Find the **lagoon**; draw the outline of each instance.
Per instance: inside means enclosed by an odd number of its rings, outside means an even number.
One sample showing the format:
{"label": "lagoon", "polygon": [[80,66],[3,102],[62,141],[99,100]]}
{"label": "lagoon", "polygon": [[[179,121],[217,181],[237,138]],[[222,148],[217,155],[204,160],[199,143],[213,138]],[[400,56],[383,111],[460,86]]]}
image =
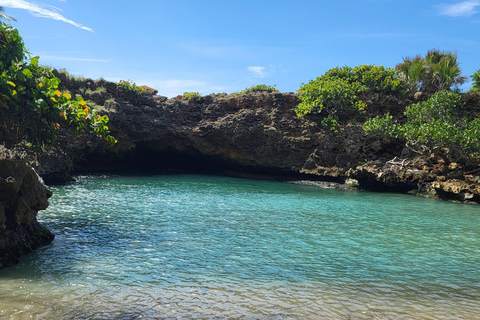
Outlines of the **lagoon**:
{"label": "lagoon", "polygon": [[53,187],[54,195],[47,210],[39,214],[39,220],[56,234],[54,243],[26,256],[20,264],[0,271],[0,319],[469,319],[476,319],[480,311],[480,207],[456,204],[406,195],[329,190],[293,184],[217,176],[182,174],[102,176],[81,176],[74,184]]}

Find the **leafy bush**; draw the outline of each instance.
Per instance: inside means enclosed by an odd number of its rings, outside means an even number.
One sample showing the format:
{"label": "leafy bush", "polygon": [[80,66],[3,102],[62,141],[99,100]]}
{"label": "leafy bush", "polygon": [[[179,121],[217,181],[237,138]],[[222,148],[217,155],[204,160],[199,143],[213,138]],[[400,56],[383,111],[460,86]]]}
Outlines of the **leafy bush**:
{"label": "leafy bush", "polygon": [[10,143],[16,143],[23,139],[36,145],[41,145],[52,142],[56,137],[56,131],[62,126],[69,128],[71,132],[76,133],[86,130],[91,132],[95,132],[112,144],[117,141],[109,135],[107,125],[108,117],[98,115],[95,111],[90,109],[81,96],[73,100],[70,93],[58,90],[60,80],[53,75],[50,69],[40,66],[38,56],[26,60],[27,52],[17,30],[3,23],[0,23],[0,41],[2,48],[0,52],[0,135],[3,141]]}
{"label": "leafy bush", "polygon": [[396,73],[394,69],[381,66],[369,65],[362,65],[351,68],[346,66],[330,69],[326,73],[315,80],[311,80],[308,84],[303,84],[298,93],[302,101],[297,108],[296,112],[299,117],[311,113],[321,113],[325,114],[322,124],[329,127],[334,131],[338,131],[339,126],[338,122],[340,113],[353,112],[365,113],[366,103],[359,99],[359,95],[368,92],[381,92],[391,94],[403,94],[405,89]]}
{"label": "leafy bush", "polygon": [[183,98],[187,100],[191,100],[192,99],[197,101],[200,102],[202,101],[202,96],[197,92],[186,92],[183,94]]}
{"label": "leafy bush", "polygon": [[384,66],[368,65],[360,65],[352,68],[347,66],[334,68],[327,71],[324,75],[324,77],[342,78],[352,84],[357,83],[363,93],[367,91],[387,93],[404,94],[405,88],[394,68],[385,68]]}
{"label": "leafy bush", "polygon": [[121,80],[117,83],[116,84],[122,87],[123,87],[125,92],[133,92],[138,94],[142,94],[144,90],[139,86],[136,85],[136,83],[130,80]]}
{"label": "leafy bush", "polygon": [[466,81],[466,77],[461,76],[461,70],[458,63],[456,53],[440,51],[435,49],[428,51],[424,59],[418,55],[414,58],[404,58],[402,63],[398,64],[396,68],[401,76],[402,81],[408,86],[411,91],[422,91],[432,93],[451,88],[455,84],[461,84]]}
{"label": "leafy bush", "polygon": [[464,105],[459,94],[451,91],[444,90],[433,95],[426,101],[414,104],[406,108],[405,113],[407,119],[406,123],[402,125],[388,114],[384,117],[378,117],[370,119],[364,123],[364,129],[367,134],[371,132],[379,132],[397,138],[404,139],[409,147],[419,153],[426,153],[435,152],[444,153],[458,160],[471,161],[480,157],[480,119],[477,118],[470,120],[463,114],[462,109]]}
{"label": "leafy bush", "polygon": [[23,41],[17,29],[0,22],[0,70],[7,68],[13,63],[21,61],[25,59],[26,52]]}
{"label": "leafy bush", "polygon": [[280,92],[278,91],[280,90],[276,89],[276,85],[271,86],[263,84],[258,84],[260,85],[257,85],[247,88],[244,90],[235,94],[235,96],[237,96],[243,94],[261,92]]}

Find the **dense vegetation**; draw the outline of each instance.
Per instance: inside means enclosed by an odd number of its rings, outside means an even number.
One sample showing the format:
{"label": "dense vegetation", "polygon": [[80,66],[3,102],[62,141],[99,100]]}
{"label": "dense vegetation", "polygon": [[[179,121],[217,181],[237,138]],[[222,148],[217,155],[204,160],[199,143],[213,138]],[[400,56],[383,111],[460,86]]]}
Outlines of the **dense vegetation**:
{"label": "dense vegetation", "polygon": [[365,113],[367,104],[360,99],[360,95],[370,92],[377,92],[385,94],[404,95],[406,90],[399,76],[393,68],[386,68],[382,66],[368,65],[362,65],[352,68],[347,66],[330,69],[326,73],[315,80],[311,80],[308,84],[303,84],[298,92],[302,101],[296,110],[297,116],[303,116],[310,113],[319,113],[324,115],[322,124],[329,127],[334,131],[338,131],[339,125],[339,116],[345,113],[354,111],[361,113]]}
{"label": "dense vegetation", "polygon": [[[366,120],[363,128],[367,134],[374,132],[381,133],[405,141],[407,147],[420,154],[438,154],[459,162],[472,164],[480,162],[480,119],[471,117],[465,110],[460,94],[452,91],[452,86],[466,82],[466,77],[461,75],[456,53],[429,50],[425,57],[406,58],[394,69],[371,65],[364,65],[351,68],[346,66],[330,69],[323,75],[301,86],[298,92],[302,101],[296,110],[298,116],[316,113],[323,115],[321,123],[335,131],[339,130],[339,118],[349,112],[366,113],[367,105],[361,98],[378,92],[384,95],[394,95],[399,98],[411,97],[419,91],[427,96],[428,100],[407,106],[404,111],[404,118],[396,119],[391,114]],[[472,92],[480,93],[480,69],[472,77]]]}
{"label": "dense vegetation", "polygon": [[405,111],[407,121],[402,124],[388,114],[383,117],[372,118],[365,122],[364,127],[366,133],[379,132],[405,140],[408,147],[417,153],[424,154],[436,153],[447,156],[453,161],[470,164],[477,162],[480,158],[480,118],[470,119],[463,109],[464,105],[459,94],[446,89],[434,94],[426,101],[417,103],[407,107]]}
{"label": "dense vegetation", "polygon": [[7,144],[14,144],[24,140],[37,146],[41,146],[52,142],[56,137],[57,130],[62,127],[68,128],[73,134],[84,131],[95,132],[112,144],[117,141],[109,134],[107,125],[108,117],[99,115],[87,105],[81,96],[74,97],[67,91],[62,92],[58,89],[60,80],[54,76],[49,68],[39,65],[39,57],[30,57],[25,47],[21,37],[16,29],[4,23],[0,23],[0,139]]}

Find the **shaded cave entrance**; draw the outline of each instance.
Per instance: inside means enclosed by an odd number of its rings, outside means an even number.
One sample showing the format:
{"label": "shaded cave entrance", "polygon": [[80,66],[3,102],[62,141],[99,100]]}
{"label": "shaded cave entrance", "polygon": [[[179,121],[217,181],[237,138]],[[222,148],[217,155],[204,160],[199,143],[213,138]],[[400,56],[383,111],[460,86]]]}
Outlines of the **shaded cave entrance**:
{"label": "shaded cave entrance", "polygon": [[195,149],[190,147],[182,151],[171,148],[162,151],[150,148],[149,146],[142,146],[138,145],[128,152],[114,153],[99,152],[90,154],[86,159],[78,159],[74,162],[73,175],[80,174],[163,174],[187,173],[223,175],[252,179],[282,181],[298,180],[302,179],[306,180],[344,183],[344,178],[325,177],[313,175],[309,175],[293,172],[288,169],[274,168],[255,165],[244,165],[225,158],[219,155],[208,155],[202,154]]}
{"label": "shaded cave entrance", "polygon": [[[188,147],[181,151],[170,147],[165,150],[154,149],[147,145],[137,145],[134,149],[124,152],[116,153],[103,151],[90,153],[87,158],[75,160],[71,175],[94,174],[146,175],[163,174],[210,174],[260,180],[267,180],[285,182],[302,180],[332,183],[345,185],[345,177],[322,176],[295,172],[287,168],[276,168],[254,165],[243,165],[218,155],[208,155],[202,154],[192,147]],[[391,185],[374,181],[359,179],[358,190],[377,192],[407,193],[418,188],[417,184],[405,183],[398,183]],[[43,176],[46,184],[53,184],[62,183],[69,180],[70,175],[57,176]]]}

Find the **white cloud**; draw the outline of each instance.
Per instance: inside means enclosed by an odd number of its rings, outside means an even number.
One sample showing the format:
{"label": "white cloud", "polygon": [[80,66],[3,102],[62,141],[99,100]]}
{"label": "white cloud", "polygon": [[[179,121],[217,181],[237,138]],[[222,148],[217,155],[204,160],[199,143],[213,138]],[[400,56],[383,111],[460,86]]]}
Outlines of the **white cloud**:
{"label": "white cloud", "polygon": [[90,28],[66,18],[58,12],[53,10],[47,9],[43,7],[38,4],[30,2],[23,0],[0,0],[0,6],[9,7],[7,8],[23,9],[28,11],[35,16],[47,18],[64,22],[72,25],[79,28],[87,31],[94,32],[93,29]]}
{"label": "white cloud", "polygon": [[264,78],[268,76],[268,72],[267,72],[265,67],[257,66],[251,66],[247,68],[255,77],[260,78]]}
{"label": "white cloud", "polygon": [[479,12],[475,9],[480,5],[480,1],[476,0],[469,1],[465,1],[454,4],[443,4],[439,5],[439,14],[454,17],[465,17],[470,16]]}

